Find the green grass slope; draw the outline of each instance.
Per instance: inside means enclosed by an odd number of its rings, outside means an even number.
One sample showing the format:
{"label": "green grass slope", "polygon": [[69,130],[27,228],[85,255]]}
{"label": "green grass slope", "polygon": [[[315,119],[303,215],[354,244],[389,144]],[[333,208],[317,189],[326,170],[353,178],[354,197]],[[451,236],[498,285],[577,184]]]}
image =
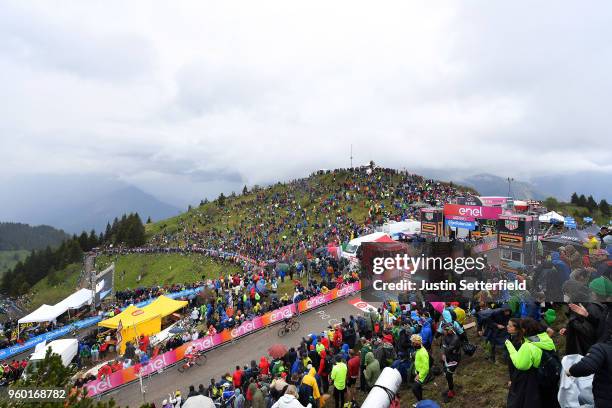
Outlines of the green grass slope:
{"label": "green grass slope", "polygon": [[209,257],[196,254],[187,255],[179,254],[130,254],[119,256],[99,256],[96,260],[96,268],[100,271],[115,261],[115,289],[120,290],[141,286],[146,287],[177,283],[190,283],[211,278],[216,278],[222,275],[233,274],[240,271],[239,267],[229,263],[223,264]]}
{"label": "green grass slope", "polygon": [[13,268],[19,261],[23,261],[28,255],[31,252],[27,250],[4,250],[0,252],[0,277],[5,272]]}

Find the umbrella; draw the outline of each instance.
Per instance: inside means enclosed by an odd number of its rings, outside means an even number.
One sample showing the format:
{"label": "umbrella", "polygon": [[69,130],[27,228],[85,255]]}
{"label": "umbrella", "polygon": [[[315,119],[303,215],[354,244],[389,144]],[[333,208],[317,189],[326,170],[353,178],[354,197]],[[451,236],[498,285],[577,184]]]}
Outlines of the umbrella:
{"label": "umbrella", "polygon": [[201,395],[198,395],[187,398],[181,406],[183,408],[215,408],[215,403],[211,398]]}
{"label": "umbrella", "polygon": [[179,334],[185,332],[185,329],[179,326],[175,326],[170,329],[169,332],[173,334]]}
{"label": "umbrella", "polygon": [[434,309],[440,313],[444,310],[445,304],[444,302],[430,302]]}
{"label": "umbrella", "polygon": [[286,263],[279,263],[277,266],[277,270],[280,271],[288,272],[289,270],[289,265]]}
{"label": "umbrella", "polygon": [[276,359],[281,358],[286,355],[288,350],[287,349],[285,345],[279,344],[275,344],[268,349],[268,354],[272,357]]}

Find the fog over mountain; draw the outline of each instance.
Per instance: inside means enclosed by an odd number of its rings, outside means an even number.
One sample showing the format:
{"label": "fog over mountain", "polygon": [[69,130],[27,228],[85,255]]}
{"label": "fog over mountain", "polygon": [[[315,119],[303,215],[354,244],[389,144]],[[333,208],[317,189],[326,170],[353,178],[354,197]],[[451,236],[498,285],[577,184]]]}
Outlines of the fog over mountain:
{"label": "fog over mountain", "polygon": [[104,230],[107,222],[111,222],[116,217],[120,217],[123,213],[138,212],[144,223],[149,216],[154,220],[166,218],[180,213],[178,208],[164,202],[136,187],[111,177],[98,175],[86,176],[64,176],[40,175],[18,177],[0,181],[0,190],[6,199],[0,200],[0,221],[22,222],[34,225],[44,224],[63,229],[71,234],[94,228],[98,232]]}

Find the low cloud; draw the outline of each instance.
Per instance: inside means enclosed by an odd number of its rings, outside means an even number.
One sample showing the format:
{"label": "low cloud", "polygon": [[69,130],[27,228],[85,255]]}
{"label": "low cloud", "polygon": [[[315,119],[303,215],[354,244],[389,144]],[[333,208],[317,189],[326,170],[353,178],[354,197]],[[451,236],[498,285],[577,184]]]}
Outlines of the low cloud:
{"label": "low cloud", "polygon": [[11,2],[0,13],[0,86],[5,100],[0,115],[0,149],[11,154],[0,162],[0,171],[7,175],[43,172],[62,174],[104,173],[132,182],[173,203],[186,202],[249,185],[304,176],[319,168],[349,167],[351,144],[355,163],[375,162],[396,168],[448,168],[528,179],[538,175],[598,171],[612,173],[612,153],[609,147],[607,101],[612,85],[607,69],[612,61],[609,20],[612,8],[608,2],[594,2],[588,9],[569,2],[547,2],[522,7],[514,3],[427,5],[399,2],[367,7],[348,2],[293,4],[274,2],[235,4],[197,1],[183,8],[148,2],[105,2],[105,7],[66,3],[61,10],[50,4]]}

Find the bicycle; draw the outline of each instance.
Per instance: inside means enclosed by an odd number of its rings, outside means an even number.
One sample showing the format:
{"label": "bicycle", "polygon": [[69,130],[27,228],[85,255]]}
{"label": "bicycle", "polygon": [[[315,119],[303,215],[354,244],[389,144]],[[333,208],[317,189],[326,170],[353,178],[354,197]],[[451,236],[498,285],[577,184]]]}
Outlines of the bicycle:
{"label": "bicycle", "polygon": [[194,356],[188,359],[178,368],[178,371],[182,373],[194,365],[196,365],[201,366],[205,364],[207,360],[207,356],[203,350],[200,350],[195,352]]}
{"label": "bicycle", "polygon": [[279,337],[283,337],[287,334],[292,331],[294,332],[298,331],[300,327],[300,323],[297,320],[293,319],[289,319],[289,320],[285,322],[284,326],[279,329],[278,334]]}

